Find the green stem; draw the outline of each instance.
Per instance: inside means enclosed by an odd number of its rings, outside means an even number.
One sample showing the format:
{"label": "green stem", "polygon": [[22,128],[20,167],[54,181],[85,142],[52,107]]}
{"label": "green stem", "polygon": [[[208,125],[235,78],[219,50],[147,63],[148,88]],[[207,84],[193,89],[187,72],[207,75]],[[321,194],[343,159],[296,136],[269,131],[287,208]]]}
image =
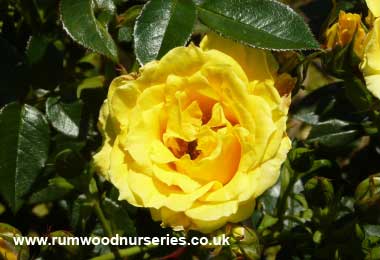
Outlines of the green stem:
{"label": "green stem", "polygon": [[[104,214],[100,206],[99,201],[95,200],[94,201],[94,206],[95,212],[101,223],[104,231],[107,237],[108,236],[109,238],[113,237],[113,233],[111,227]],[[115,257],[111,259],[117,258],[115,259],[120,259],[122,258],[117,247],[116,246],[110,245],[110,248],[112,252],[111,254]]]}
{"label": "green stem", "polygon": [[97,216],[101,222],[102,225],[105,232],[108,237],[112,237],[113,236],[111,228],[100,206],[98,201],[94,201],[94,208]]}
{"label": "green stem", "polygon": [[[149,251],[147,250],[155,248],[158,246],[156,245],[151,245],[144,247],[136,246],[124,249],[122,249],[118,250],[120,257],[122,257],[124,259],[129,256],[131,256],[144,252]],[[91,260],[111,260],[115,259],[115,257],[113,253],[109,253],[96,257],[89,259]]]}

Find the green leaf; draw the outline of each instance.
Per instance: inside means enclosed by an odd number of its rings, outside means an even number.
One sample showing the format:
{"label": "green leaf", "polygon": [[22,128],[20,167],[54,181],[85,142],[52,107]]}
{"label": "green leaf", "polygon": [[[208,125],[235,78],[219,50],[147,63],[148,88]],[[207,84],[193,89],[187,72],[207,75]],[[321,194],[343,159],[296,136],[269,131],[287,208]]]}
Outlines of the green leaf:
{"label": "green leaf", "polygon": [[134,5],[126,10],[126,11],[118,16],[118,20],[120,20],[120,27],[118,31],[118,41],[120,42],[124,42],[128,43],[133,41],[133,35],[134,25],[137,18],[140,15],[143,5]]}
{"label": "green leaf", "polygon": [[265,214],[263,218],[258,229],[259,232],[272,226],[277,223],[279,219],[268,214]]}
{"label": "green leaf", "polygon": [[121,26],[128,26],[133,25],[137,17],[140,15],[143,5],[134,5],[126,10],[126,11],[118,16],[118,17],[121,21]]}
{"label": "green leaf", "polygon": [[372,98],[371,94],[369,92],[366,88],[362,81],[358,78],[354,77],[355,78],[350,78],[346,80],[345,81],[345,93],[347,97],[348,100],[360,111],[366,111],[370,109]]}
{"label": "green leaf", "polygon": [[286,5],[273,0],[206,0],[202,5],[198,7],[198,14],[200,21],[212,29],[226,37],[243,42],[253,47],[281,50],[298,49],[319,49],[319,44],[315,39],[303,18]]}
{"label": "green leaf", "polygon": [[132,30],[128,27],[121,27],[118,32],[118,41],[121,42],[125,42],[127,43],[132,42],[133,38],[133,34]]}
{"label": "green leaf", "polygon": [[160,58],[173,48],[179,46],[185,45],[191,35],[196,16],[196,9],[194,3],[189,0],[150,0],[144,7],[141,14],[137,19],[134,31],[134,36],[135,50],[138,61],[142,64]]}
{"label": "green leaf", "polygon": [[380,239],[380,225],[367,225],[369,224],[363,226],[363,227],[366,235],[369,236],[379,237]]}
{"label": "green leaf", "polygon": [[115,16],[116,12],[116,7],[113,1],[114,0],[94,0],[95,6],[95,15],[98,21],[102,24],[107,28],[108,23],[110,23]]}
{"label": "green leaf", "polygon": [[338,119],[344,121],[349,121],[358,124],[362,123],[363,117],[358,114],[355,108],[347,99],[343,82],[333,84],[323,87],[316,90],[306,96],[298,103],[293,105],[291,115],[296,119],[311,125],[317,125],[330,119]]}
{"label": "green leaf", "polygon": [[[106,26],[99,21],[95,18],[94,9],[95,6],[92,0],[83,0],[79,1],[75,0],[62,0],[60,4],[61,19],[65,30],[75,41],[88,48],[105,55],[115,61],[117,61],[117,47],[111,36],[108,32]],[[105,13],[109,15],[109,12]]]}
{"label": "green leaf", "polygon": [[359,132],[357,129],[353,129],[353,127],[350,123],[340,120],[336,119],[332,119],[327,121],[322,122],[317,125],[313,126],[307,141],[309,143],[315,143],[321,145],[325,147],[332,148],[336,147],[343,146],[353,141],[359,137]]}
{"label": "green leaf", "polygon": [[43,57],[50,43],[49,39],[47,37],[43,36],[31,36],[28,42],[26,49],[26,53],[28,60],[30,64],[34,64],[40,61]]}
{"label": "green leaf", "polygon": [[59,97],[49,97],[46,102],[46,113],[50,122],[55,129],[60,132],[68,136],[73,137],[78,137],[79,133],[80,126],[80,122],[82,110],[82,103],[79,101],[69,104],[61,103]]}
{"label": "green leaf", "polygon": [[117,202],[112,200],[108,198],[105,198],[103,202],[103,206],[106,214],[111,221],[110,221],[113,227],[113,229],[117,234],[122,235],[135,236],[136,234],[136,230],[134,224],[129,215],[127,211],[127,210],[120,206]]}
{"label": "green leaf", "polygon": [[3,108],[0,112],[0,180],[0,192],[4,198],[9,204],[14,213],[18,211],[24,202],[23,197],[30,189],[36,178],[44,166],[47,159],[49,146],[49,127],[47,122],[42,113],[33,107],[26,105],[23,106],[16,103],[11,103]]}

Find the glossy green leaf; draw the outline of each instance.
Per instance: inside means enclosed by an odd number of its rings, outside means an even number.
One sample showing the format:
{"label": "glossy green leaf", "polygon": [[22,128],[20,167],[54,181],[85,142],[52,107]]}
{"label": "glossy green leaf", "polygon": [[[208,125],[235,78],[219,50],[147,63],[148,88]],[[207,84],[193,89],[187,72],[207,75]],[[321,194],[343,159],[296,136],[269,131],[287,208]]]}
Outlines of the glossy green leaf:
{"label": "glossy green leaf", "polygon": [[313,126],[309,136],[307,142],[316,144],[331,148],[346,145],[351,142],[355,140],[359,135],[359,131],[353,127],[350,123],[340,120],[334,119],[322,122],[317,125]]}
{"label": "glossy green leaf", "polygon": [[333,119],[326,121],[322,122],[315,126],[309,136],[310,139],[317,137],[333,133],[339,132],[344,129],[350,126],[350,124],[351,123],[340,120],[334,119]]}
{"label": "glossy green leaf", "polygon": [[62,103],[58,97],[49,97],[46,102],[46,113],[50,122],[55,129],[60,132],[68,136],[73,137],[77,137],[79,134],[81,114],[82,112],[82,103],[78,101],[70,104]]}
{"label": "glossy green leaf", "polygon": [[42,114],[36,109],[28,105],[22,105],[15,103],[11,103],[3,108],[0,112],[0,180],[0,191],[3,197],[8,203],[14,212],[18,211],[23,203],[23,197],[30,189],[32,185],[44,166],[47,159],[49,146],[49,129],[47,121]]}
{"label": "glossy green leaf", "polygon": [[[86,47],[102,54],[116,61],[117,59],[117,47],[111,36],[108,32],[103,20],[102,21],[98,21],[95,16],[95,3],[91,0],[62,0],[60,3],[61,18],[65,31],[77,42]],[[110,14],[109,11],[105,12],[106,16]],[[100,3],[105,1],[96,1]]]}
{"label": "glossy green leaf", "polygon": [[135,50],[138,61],[142,64],[160,58],[173,48],[179,46],[185,45],[191,35],[196,16],[196,9],[194,3],[190,0],[150,0],[144,7],[140,15],[137,19],[134,31],[134,36]]}
{"label": "glossy green leaf", "polygon": [[279,2],[272,0],[206,0],[203,4],[198,7],[198,11],[199,19],[206,25],[217,32],[228,38],[240,41],[254,47],[269,49],[283,50],[296,49],[317,49],[319,46],[303,18],[287,6]]}

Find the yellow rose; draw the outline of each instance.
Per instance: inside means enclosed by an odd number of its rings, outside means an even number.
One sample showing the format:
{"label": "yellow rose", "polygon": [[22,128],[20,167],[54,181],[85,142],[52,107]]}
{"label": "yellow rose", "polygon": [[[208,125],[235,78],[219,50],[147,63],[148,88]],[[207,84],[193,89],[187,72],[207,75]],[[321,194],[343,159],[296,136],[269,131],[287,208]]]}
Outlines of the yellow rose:
{"label": "yellow rose", "polygon": [[291,145],[290,141],[286,134],[286,124],[290,98],[289,93],[283,93],[285,89],[289,89],[285,82],[295,83],[286,77],[281,82],[281,97],[274,83],[277,77],[277,64],[270,52],[246,47],[215,35],[211,34],[204,37],[199,48],[193,45],[173,49],[159,61],[150,62],[143,67],[136,79],[131,76],[117,78],[111,84],[107,98],[100,112],[99,126],[104,138],[103,148],[94,156],[95,164],[102,175],[117,187],[120,193],[119,200],[126,200],[134,206],[150,208],[153,219],[162,222],[162,226],[170,226],[177,230],[192,229],[206,233],[211,232],[229,222],[239,222],[250,216],[254,208],[256,198],[277,181],[281,166]]}
{"label": "yellow rose", "polygon": [[367,5],[369,9],[375,17],[379,17],[380,15],[380,1],[378,0],[366,0]]}
{"label": "yellow rose", "polygon": [[365,39],[366,33],[364,29],[361,24],[361,16],[357,14],[347,13],[340,11],[338,21],[327,30],[325,35],[326,41],[326,46],[328,49],[332,49],[337,46],[343,47],[350,43],[354,39],[354,51],[356,55],[360,57],[362,56],[364,39]]}
{"label": "yellow rose", "polygon": [[366,83],[368,89],[378,98],[380,98],[380,18],[377,18],[374,23],[373,29],[369,33],[366,39],[364,53],[362,62],[360,66],[364,76]]}

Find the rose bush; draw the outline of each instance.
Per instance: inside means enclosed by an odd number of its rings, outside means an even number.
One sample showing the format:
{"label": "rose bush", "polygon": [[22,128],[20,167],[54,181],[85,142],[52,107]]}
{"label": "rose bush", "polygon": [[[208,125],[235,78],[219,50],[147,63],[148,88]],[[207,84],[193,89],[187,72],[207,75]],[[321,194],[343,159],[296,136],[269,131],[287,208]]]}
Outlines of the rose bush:
{"label": "rose bush", "polygon": [[[365,85],[378,97],[380,0],[355,1],[351,0],[328,1],[224,0],[154,0],[134,1],[118,0],[98,1],[57,0],[41,1],[0,1],[0,163],[0,259],[253,259],[380,259],[380,100],[372,95]],[[211,241],[223,241],[229,236],[229,245],[205,245],[205,236]],[[211,33],[201,40],[205,32],[216,32],[225,39]]]}
{"label": "rose bush", "polygon": [[120,193],[119,199],[126,200],[134,206],[150,208],[153,219],[162,221],[163,226],[170,226],[176,229],[192,229],[207,233],[219,228],[228,222],[237,222],[248,218],[254,209],[255,199],[277,181],[281,166],[291,145],[286,133],[287,114],[290,103],[290,92],[294,80],[287,74],[278,75],[278,65],[270,52],[251,48],[219,37],[213,33],[204,37],[199,47],[192,45],[173,49],[160,60],[151,62],[141,68],[139,75],[122,76],[114,80],[109,88],[108,97],[100,111],[99,126],[104,138],[102,149],[94,156],[94,161],[100,173],[117,187]]}

